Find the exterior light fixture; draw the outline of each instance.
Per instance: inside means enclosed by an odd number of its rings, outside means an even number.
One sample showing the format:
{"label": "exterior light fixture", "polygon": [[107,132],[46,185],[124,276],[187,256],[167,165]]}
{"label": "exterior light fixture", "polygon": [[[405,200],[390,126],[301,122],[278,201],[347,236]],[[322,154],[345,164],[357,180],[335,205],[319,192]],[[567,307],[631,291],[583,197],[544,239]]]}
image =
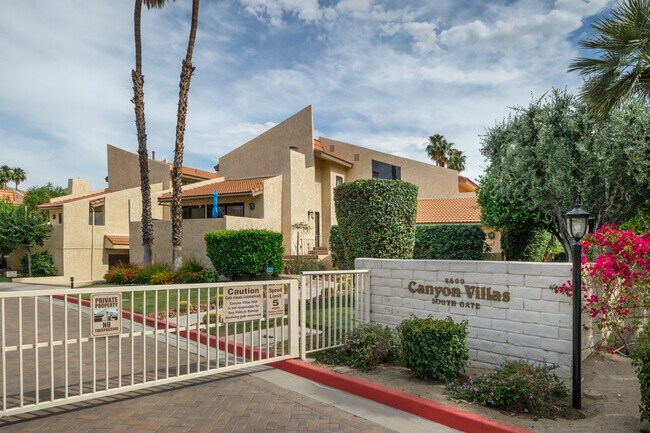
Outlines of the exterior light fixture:
{"label": "exterior light fixture", "polygon": [[249,204],[249,208],[251,211],[255,209],[255,203],[252,202]]}
{"label": "exterior light fixture", "polygon": [[577,409],[581,409],[581,301],[582,290],[581,279],[581,252],[580,241],[587,232],[589,214],[580,208],[580,202],[576,201],[574,208],[565,214],[566,225],[569,232],[574,241],[572,245],[573,267],[572,283],[573,289],[573,333],[572,370],[572,406]]}
{"label": "exterior light fixture", "polygon": [[311,219],[314,217],[314,211],[310,210],[308,212],[308,218]]}

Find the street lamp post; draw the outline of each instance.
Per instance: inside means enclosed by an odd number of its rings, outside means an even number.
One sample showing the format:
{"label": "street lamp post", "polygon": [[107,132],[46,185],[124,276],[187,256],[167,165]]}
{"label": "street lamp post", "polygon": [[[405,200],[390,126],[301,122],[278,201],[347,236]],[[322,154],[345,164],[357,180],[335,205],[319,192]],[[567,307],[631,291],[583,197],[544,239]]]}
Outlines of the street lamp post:
{"label": "street lamp post", "polygon": [[580,241],[587,231],[589,214],[580,208],[580,203],[578,200],[573,209],[565,214],[566,225],[570,234],[574,241],[572,245],[573,267],[572,283],[573,289],[573,351],[572,362],[573,370],[572,374],[573,378],[572,395],[573,407],[577,409],[581,409],[581,298],[582,294],[581,279],[581,252]]}

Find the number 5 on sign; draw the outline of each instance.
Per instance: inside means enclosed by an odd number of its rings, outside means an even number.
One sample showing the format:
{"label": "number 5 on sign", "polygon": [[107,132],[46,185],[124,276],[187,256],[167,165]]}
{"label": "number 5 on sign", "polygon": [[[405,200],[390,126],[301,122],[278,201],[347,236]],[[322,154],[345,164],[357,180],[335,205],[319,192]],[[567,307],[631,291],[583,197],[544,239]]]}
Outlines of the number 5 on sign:
{"label": "number 5 on sign", "polygon": [[284,317],[285,296],[284,285],[268,285],[266,292],[267,319],[276,318],[280,318]]}

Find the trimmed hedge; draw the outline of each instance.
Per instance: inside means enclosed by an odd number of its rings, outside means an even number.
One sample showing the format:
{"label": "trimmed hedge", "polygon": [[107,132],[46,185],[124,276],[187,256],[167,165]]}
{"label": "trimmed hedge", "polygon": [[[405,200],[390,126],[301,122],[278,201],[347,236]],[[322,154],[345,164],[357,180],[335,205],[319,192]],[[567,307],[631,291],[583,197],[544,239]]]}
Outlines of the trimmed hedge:
{"label": "trimmed hedge", "polygon": [[229,278],[238,279],[266,275],[266,270],[269,266],[274,268],[274,274],[278,275],[282,272],[284,264],[283,259],[284,251],[282,234],[267,230],[245,229],[247,230],[206,232],[205,237],[207,254],[211,261],[216,272]]}
{"label": "trimmed hedge", "polygon": [[334,189],[335,208],[345,259],[339,264],[351,269],[357,257],[379,258],[411,259],[413,255],[413,248],[415,241],[415,227],[418,187],[410,183],[398,180],[366,179],[341,184]]}
{"label": "trimmed hedge", "polygon": [[418,225],[416,229],[416,235],[414,251],[414,259],[468,260],[482,260],[484,252],[489,252],[489,247],[485,241],[486,236],[480,225],[472,224],[462,224],[458,225]]}
{"label": "trimmed hedge", "polygon": [[540,262],[544,261],[544,256],[552,238],[552,234],[542,229],[520,229],[516,230],[507,230],[502,233],[501,244],[506,260],[513,261]]}
{"label": "trimmed hedge", "polygon": [[410,369],[416,377],[423,379],[434,379],[449,382],[464,371],[466,362],[469,358],[469,348],[467,344],[467,320],[457,324],[449,317],[444,320],[436,320],[430,316],[423,320],[412,315],[410,319],[403,320],[397,328],[401,350],[402,365]]}
{"label": "trimmed hedge", "polygon": [[[54,264],[52,255],[47,251],[32,253],[32,277],[40,277],[57,276],[57,270]],[[21,264],[21,272],[24,276],[28,274],[28,260],[27,253],[21,257],[20,266]]]}
{"label": "trimmed hedge", "polygon": [[631,355],[633,360],[633,366],[635,367],[640,386],[641,395],[640,414],[641,421],[650,421],[650,328],[647,328],[640,337]]}
{"label": "trimmed hedge", "polygon": [[350,262],[346,257],[344,248],[341,236],[339,227],[337,225],[333,225],[330,230],[330,248],[332,263],[335,268],[342,269],[351,269],[355,264]]}

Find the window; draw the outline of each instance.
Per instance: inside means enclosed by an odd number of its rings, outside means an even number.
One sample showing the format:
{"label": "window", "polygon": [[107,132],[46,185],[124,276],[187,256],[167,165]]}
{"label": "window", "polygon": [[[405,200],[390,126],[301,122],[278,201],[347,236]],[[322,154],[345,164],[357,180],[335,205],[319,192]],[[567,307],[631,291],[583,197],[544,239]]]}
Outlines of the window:
{"label": "window", "polygon": [[58,214],[58,223],[61,224],[63,223],[63,214],[62,212]]}
{"label": "window", "polygon": [[400,167],[373,160],[372,161],[372,177],[375,178],[384,179],[401,180],[401,169]]}
{"label": "window", "polygon": [[182,217],[184,220],[189,219],[201,219],[206,218],[205,211],[205,207],[202,205],[196,205],[192,206],[182,206]]}
{"label": "window", "polygon": [[[212,217],[213,204],[207,205],[183,206],[182,210],[183,212],[183,219],[203,219]],[[225,204],[218,204],[219,212],[218,218],[222,218],[224,215],[244,217],[244,203],[225,203]]]}
{"label": "window", "polygon": [[336,183],[335,181],[336,186],[338,186],[342,184],[343,182],[343,178],[340,176],[336,176]]}
{"label": "window", "polygon": [[[103,226],[105,223],[104,209],[105,208],[102,207],[98,208],[90,208],[89,211],[89,225]],[[93,220],[93,215],[94,217],[94,223]]]}
{"label": "window", "polygon": [[[226,204],[218,204],[219,212],[219,218],[225,216],[223,215],[244,217],[244,203],[230,203]],[[210,206],[210,215],[212,210],[212,206]]]}

